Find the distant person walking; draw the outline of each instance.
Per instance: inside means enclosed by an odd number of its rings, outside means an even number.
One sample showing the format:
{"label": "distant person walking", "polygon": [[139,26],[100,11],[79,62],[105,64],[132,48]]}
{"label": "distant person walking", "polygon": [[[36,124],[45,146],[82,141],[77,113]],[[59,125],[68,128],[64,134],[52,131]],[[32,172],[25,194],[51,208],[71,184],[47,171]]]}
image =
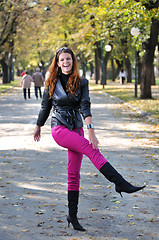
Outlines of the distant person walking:
{"label": "distant person walking", "polygon": [[35,95],[38,100],[38,90],[39,92],[40,98],[42,98],[41,87],[42,87],[44,83],[44,79],[42,73],[40,73],[40,69],[38,68],[37,68],[35,73],[34,73],[32,77],[33,77],[33,80],[35,88]]}
{"label": "distant person walking", "polygon": [[22,83],[23,92],[24,96],[24,99],[27,100],[27,90],[28,92],[28,99],[30,99],[30,91],[31,83],[33,80],[31,76],[32,75],[27,74],[27,71],[23,71],[21,74],[22,79],[21,83]]}
{"label": "distant person walking", "polygon": [[126,77],[126,73],[122,67],[119,73],[120,83],[123,84],[124,84]]}

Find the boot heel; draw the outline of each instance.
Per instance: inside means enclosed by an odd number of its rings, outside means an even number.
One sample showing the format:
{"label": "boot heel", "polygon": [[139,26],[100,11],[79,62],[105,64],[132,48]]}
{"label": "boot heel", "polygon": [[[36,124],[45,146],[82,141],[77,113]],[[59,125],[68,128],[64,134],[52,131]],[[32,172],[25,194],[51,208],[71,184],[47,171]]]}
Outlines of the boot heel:
{"label": "boot heel", "polygon": [[120,194],[121,198],[123,198],[123,196],[121,192],[117,192]]}
{"label": "boot heel", "polygon": [[82,231],[86,231],[79,223],[76,217],[72,218],[69,216],[67,218],[68,224],[68,228],[70,224],[71,223],[74,229],[77,230]]}
{"label": "boot heel", "polygon": [[68,228],[70,226],[70,222],[67,218],[68,224]]}
{"label": "boot heel", "polygon": [[115,191],[121,195],[121,197],[123,197],[121,193],[121,192],[130,193],[128,194],[133,193],[141,190],[146,186],[138,187],[134,186],[129,183],[125,181],[125,186],[124,184],[122,188],[119,186],[115,186]]}

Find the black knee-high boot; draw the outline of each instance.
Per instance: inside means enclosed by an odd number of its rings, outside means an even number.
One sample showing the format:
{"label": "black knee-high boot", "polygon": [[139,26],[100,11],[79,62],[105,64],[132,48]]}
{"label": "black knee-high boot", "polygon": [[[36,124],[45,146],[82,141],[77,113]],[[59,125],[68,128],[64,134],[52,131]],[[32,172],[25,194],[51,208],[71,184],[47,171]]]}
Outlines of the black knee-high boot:
{"label": "black knee-high boot", "polygon": [[107,163],[106,163],[101,167],[100,171],[109,181],[114,183],[115,184],[115,188],[116,192],[118,192],[121,196],[122,198],[122,196],[121,192],[132,193],[136,192],[144,188],[146,186],[138,187],[134,186],[125,180],[112,166],[108,161]]}
{"label": "black knee-high boot", "polygon": [[81,231],[85,231],[85,230],[79,223],[77,218],[78,204],[79,195],[79,191],[68,191],[68,202],[69,214],[67,218],[68,223],[68,227],[71,222],[72,224],[74,229],[77,230]]}

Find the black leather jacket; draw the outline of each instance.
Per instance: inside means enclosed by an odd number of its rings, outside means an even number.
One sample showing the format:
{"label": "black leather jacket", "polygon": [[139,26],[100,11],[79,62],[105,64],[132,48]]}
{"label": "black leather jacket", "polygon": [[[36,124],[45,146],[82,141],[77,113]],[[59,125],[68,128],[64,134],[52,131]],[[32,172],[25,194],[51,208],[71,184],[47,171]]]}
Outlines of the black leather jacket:
{"label": "black leather jacket", "polygon": [[42,127],[45,123],[49,115],[52,108],[53,108],[51,122],[51,127],[59,125],[64,125],[70,130],[83,127],[83,123],[81,115],[81,113],[84,119],[89,116],[91,116],[90,103],[89,93],[88,88],[88,80],[84,78],[82,79],[81,80],[80,89],[77,93],[77,95],[74,95],[69,92],[68,94],[65,92],[61,84],[60,79],[58,79],[53,95],[51,99],[49,99],[49,90],[44,91],[43,98],[41,105],[41,109],[37,120],[37,125]]}

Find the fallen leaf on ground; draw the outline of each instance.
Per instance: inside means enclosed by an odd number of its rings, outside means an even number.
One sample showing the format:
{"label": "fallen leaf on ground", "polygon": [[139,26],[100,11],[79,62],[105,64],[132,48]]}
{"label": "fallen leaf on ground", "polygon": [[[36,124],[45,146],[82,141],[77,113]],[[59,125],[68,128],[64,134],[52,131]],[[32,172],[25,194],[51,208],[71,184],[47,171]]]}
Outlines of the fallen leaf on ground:
{"label": "fallen leaf on ground", "polygon": [[97,211],[97,209],[96,208],[92,208],[91,211]]}
{"label": "fallen leaf on ground", "polygon": [[57,222],[62,223],[63,221],[62,220],[58,220]]}
{"label": "fallen leaf on ground", "polygon": [[46,228],[46,229],[50,228],[54,228],[53,227],[52,225],[48,225]]}
{"label": "fallen leaf on ground", "polygon": [[20,231],[22,232],[29,232],[29,229],[24,229],[22,230]]}

